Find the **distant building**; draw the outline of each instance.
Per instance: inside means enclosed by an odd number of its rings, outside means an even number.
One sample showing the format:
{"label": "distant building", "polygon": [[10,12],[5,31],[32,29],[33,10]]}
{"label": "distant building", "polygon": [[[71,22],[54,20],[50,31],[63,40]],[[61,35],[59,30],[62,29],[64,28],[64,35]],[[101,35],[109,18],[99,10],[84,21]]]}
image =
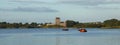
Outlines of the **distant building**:
{"label": "distant building", "polygon": [[66,27],[66,22],[60,22],[60,26]]}
{"label": "distant building", "polygon": [[58,17],[56,17],[55,22],[55,24],[47,24],[47,26],[57,25],[65,27],[66,26],[66,22],[62,22],[60,18]]}
{"label": "distant building", "polygon": [[46,24],[46,26],[52,26],[56,24],[54,24]]}
{"label": "distant building", "polygon": [[55,22],[56,25],[60,25],[60,21],[61,22],[59,17],[56,17]]}
{"label": "distant building", "polygon": [[103,22],[89,22],[87,23],[94,24],[101,24]]}

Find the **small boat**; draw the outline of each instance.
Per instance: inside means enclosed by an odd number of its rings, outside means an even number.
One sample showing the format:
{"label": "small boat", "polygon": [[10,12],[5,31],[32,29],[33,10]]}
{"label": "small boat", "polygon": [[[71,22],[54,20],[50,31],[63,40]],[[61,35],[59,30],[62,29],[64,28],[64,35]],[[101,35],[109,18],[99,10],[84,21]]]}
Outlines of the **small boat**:
{"label": "small boat", "polygon": [[70,29],[66,28],[61,29],[64,31],[68,31]]}
{"label": "small boat", "polygon": [[87,30],[83,28],[78,30],[81,32],[87,32]]}

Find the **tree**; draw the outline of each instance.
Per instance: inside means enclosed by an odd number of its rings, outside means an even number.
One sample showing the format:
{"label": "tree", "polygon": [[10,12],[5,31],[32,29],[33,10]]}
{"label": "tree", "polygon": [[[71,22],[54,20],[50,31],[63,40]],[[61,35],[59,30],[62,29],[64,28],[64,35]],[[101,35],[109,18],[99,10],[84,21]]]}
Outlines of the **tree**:
{"label": "tree", "polygon": [[1,22],[0,24],[0,28],[7,28],[7,22]]}
{"label": "tree", "polygon": [[104,25],[107,27],[119,26],[118,25],[119,21],[116,19],[112,19],[104,21]]}
{"label": "tree", "polygon": [[67,20],[66,23],[67,27],[73,27],[75,25],[80,23],[78,22],[76,22],[72,20]]}
{"label": "tree", "polygon": [[38,26],[38,24],[34,22],[32,22],[29,27],[30,28],[37,28]]}

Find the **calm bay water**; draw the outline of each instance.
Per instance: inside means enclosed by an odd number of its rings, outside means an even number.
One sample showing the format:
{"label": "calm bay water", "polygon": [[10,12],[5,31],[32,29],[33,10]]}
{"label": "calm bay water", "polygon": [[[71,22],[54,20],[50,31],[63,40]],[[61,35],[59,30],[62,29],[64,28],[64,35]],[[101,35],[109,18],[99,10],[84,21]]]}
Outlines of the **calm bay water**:
{"label": "calm bay water", "polygon": [[62,31],[62,29],[52,28],[36,28],[34,29],[0,29],[0,45],[120,45],[120,29],[107,29],[91,28],[87,28],[88,32],[84,33],[79,32],[78,29],[70,28],[69,31]]}

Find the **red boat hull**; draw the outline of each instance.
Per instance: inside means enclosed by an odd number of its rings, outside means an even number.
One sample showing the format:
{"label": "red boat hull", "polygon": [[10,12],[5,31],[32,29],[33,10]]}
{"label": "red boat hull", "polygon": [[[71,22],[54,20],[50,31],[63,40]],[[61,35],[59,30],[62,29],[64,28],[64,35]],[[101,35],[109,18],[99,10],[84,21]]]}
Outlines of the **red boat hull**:
{"label": "red boat hull", "polygon": [[85,29],[81,29],[78,31],[83,32],[87,32],[87,30]]}

